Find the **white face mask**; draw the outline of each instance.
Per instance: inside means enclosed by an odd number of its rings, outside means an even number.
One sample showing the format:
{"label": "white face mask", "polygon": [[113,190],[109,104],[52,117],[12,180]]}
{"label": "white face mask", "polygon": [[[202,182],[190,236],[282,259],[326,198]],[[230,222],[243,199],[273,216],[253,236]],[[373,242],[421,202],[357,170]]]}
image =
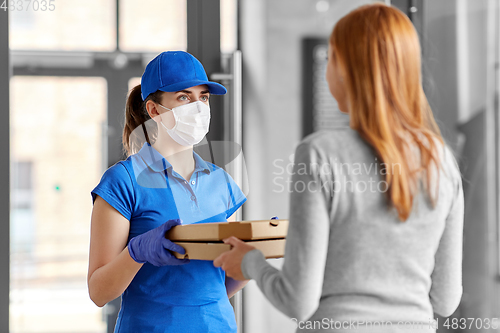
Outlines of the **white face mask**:
{"label": "white face mask", "polygon": [[175,124],[173,128],[169,129],[161,122],[162,126],[166,129],[167,133],[172,137],[172,139],[181,145],[186,146],[191,146],[200,142],[205,136],[208,133],[210,121],[210,107],[201,101],[197,101],[187,104],[186,104],[170,109],[160,104],[159,105],[164,108],[172,111],[175,120]]}

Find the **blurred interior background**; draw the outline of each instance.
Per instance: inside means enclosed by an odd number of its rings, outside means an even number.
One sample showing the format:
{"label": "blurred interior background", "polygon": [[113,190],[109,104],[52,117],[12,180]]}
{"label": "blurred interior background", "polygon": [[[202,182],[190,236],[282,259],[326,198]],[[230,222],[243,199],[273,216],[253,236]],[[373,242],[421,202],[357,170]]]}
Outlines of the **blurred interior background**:
{"label": "blurred interior background", "polygon": [[[33,0],[4,2],[0,10],[0,102],[5,121],[0,124],[1,148],[6,158],[0,163],[2,218],[0,233],[0,331],[16,333],[55,332],[96,333],[112,332],[120,300],[98,309],[88,297],[86,281],[92,203],[90,193],[106,168],[124,158],[121,141],[125,100],[128,90],[139,82],[145,66],[156,54],[166,50],[186,50],[200,59],[210,77],[229,87],[229,95],[211,97],[212,120],[209,140],[230,140],[242,145],[248,180],[248,199],[238,217],[247,220],[265,219],[275,216],[288,219],[287,174],[281,171],[293,161],[294,148],[303,137],[317,130],[330,128],[349,119],[338,111],[335,100],[330,96],[324,78],[328,37],[337,20],[354,8],[374,1],[362,0],[125,0]],[[500,318],[499,175],[499,118],[500,2],[492,0],[393,0],[385,2],[398,7],[410,17],[420,35],[423,59],[424,87],[443,135],[455,152],[463,174],[466,205],[464,239],[464,293],[462,301],[453,318]],[[233,301],[242,333],[294,332],[294,323],[270,305],[252,281]],[[465,331],[482,332],[486,326],[474,324]],[[269,260],[279,268],[282,259]]]}

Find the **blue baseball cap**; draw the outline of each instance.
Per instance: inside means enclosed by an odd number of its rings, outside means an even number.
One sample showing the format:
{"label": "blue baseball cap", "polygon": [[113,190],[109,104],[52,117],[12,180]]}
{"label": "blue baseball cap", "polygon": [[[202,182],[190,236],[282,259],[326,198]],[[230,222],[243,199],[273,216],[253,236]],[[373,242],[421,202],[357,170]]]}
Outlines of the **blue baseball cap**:
{"label": "blue baseball cap", "polygon": [[209,81],[207,75],[201,62],[192,55],[183,51],[167,51],[160,54],[148,63],[141,79],[141,94],[143,101],[152,93],[157,91],[174,92],[182,90],[199,85],[207,85],[211,94],[220,95],[226,94],[227,90],[224,86],[218,83]]}

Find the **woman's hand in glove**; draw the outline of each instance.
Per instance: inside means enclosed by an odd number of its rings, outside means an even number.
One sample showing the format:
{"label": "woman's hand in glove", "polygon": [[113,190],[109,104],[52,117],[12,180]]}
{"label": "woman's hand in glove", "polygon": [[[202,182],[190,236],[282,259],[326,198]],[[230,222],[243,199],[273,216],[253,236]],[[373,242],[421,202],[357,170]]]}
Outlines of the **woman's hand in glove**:
{"label": "woman's hand in glove", "polygon": [[185,249],[180,246],[165,238],[166,232],[175,226],[181,224],[181,219],[172,219],[174,220],[169,220],[160,226],[147,232],[137,236],[131,239],[128,245],[129,254],[133,260],[139,263],[143,263],[148,262],[156,267],[168,265],[180,265],[188,263],[190,259],[178,259],[169,251],[174,251],[184,255]]}

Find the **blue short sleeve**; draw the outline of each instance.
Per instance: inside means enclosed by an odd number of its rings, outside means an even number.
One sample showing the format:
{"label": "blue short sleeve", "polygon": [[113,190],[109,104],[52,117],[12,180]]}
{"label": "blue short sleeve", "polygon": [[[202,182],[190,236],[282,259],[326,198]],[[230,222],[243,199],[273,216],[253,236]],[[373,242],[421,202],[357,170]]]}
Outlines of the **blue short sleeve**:
{"label": "blue short sleeve", "polygon": [[125,166],[120,161],[106,170],[97,186],[91,192],[93,202],[95,202],[96,196],[97,194],[101,197],[127,219],[130,220],[132,215],[134,198],[133,184],[131,176]]}
{"label": "blue short sleeve", "polygon": [[247,199],[241,190],[239,186],[235,183],[233,179],[230,175],[226,173],[227,182],[229,193],[228,203],[228,207],[226,213],[226,220],[244,203]]}

